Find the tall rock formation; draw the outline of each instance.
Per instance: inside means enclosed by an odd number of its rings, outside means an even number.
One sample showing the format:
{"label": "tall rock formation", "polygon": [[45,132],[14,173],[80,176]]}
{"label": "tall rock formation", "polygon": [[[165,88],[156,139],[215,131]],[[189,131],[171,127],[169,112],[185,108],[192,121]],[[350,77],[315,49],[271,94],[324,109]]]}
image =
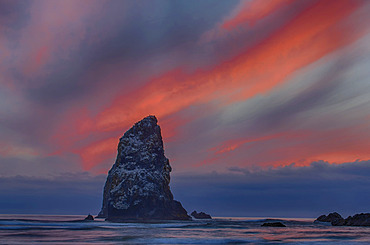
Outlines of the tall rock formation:
{"label": "tall rock formation", "polygon": [[108,174],[104,189],[102,210],[97,217],[104,217],[108,220],[113,221],[138,220],[187,220],[191,219],[187,212],[182,206],[180,202],[174,200],[169,187],[171,167],[168,160],[164,154],[164,150],[160,127],[155,116],[148,116],[137,123],[122,136],[118,145],[118,153],[115,163]]}

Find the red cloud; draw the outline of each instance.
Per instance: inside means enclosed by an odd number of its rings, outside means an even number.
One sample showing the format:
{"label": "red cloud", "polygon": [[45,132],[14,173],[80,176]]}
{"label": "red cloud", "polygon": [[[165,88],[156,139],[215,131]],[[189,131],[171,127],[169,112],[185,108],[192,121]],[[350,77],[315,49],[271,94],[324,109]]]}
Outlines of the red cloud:
{"label": "red cloud", "polygon": [[192,104],[206,102],[241,91],[238,97],[232,96],[232,100],[239,99],[246,99],[260,93],[265,93],[284,81],[289,74],[313,62],[327,54],[338,49],[351,42],[357,40],[362,33],[352,33],[348,26],[341,26],[339,22],[359,7],[351,1],[334,2],[330,1],[322,1],[308,9],[279,31],[267,39],[252,48],[246,50],[236,57],[220,64],[209,70],[198,70],[190,74],[178,69],[165,73],[149,82],[134,92],[127,93],[123,90],[110,107],[101,112],[94,120],[96,129],[100,131],[119,129],[149,114],[155,113],[160,118],[178,111]]}
{"label": "red cloud", "polygon": [[352,162],[358,160],[365,160],[370,158],[368,136],[362,133],[369,130],[368,123],[356,128],[344,128],[325,131],[311,130],[299,131],[295,130],[268,135],[258,138],[249,138],[225,141],[217,147],[209,149],[210,154],[207,159],[198,164],[198,166],[213,164],[226,159],[237,159],[237,162],[232,161],[233,165],[245,166],[258,165],[256,166],[271,167],[284,166],[289,165],[294,162],[298,166],[307,166],[312,162],[325,159],[327,161],[333,163],[338,163]]}

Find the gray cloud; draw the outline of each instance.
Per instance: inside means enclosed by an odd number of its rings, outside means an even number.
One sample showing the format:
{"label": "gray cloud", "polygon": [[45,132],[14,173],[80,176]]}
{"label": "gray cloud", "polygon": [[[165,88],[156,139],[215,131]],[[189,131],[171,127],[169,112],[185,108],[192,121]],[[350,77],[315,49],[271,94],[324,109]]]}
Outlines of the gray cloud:
{"label": "gray cloud", "polygon": [[86,173],[77,173],[73,174],[69,173],[55,176],[48,176],[39,178],[19,176],[11,177],[4,177],[0,178],[0,213],[23,213],[46,214],[79,214],[96,213],[99,211],[102,200],[102,191],[105,179],[105,176],[99,176],[93,177]]}
{"label": "gray cloud", "polygon": [[[197,41],[202,33],[213,26],[223,15],[227,14],[237,1],[216,2],[210,1],[154,1],[150,2],[142,1],[109,1],[104,7],[104,11],[100,12],[98,16],[89,16],[90,23],[85,23],[86,33],[80,44],[70,51],[70,59],[53,64],[54,71],[46,77],[41,78],[46,82],[43,86],[34,87],[27,91],[28,98],[42,105],[55,106],[62,101],[66,103],[72,100],[80,100],[90,95],[91,90],[98,86],[101,80],[87,75],[92,72],[100,76],[96,71],[107,72],[101,67],[120,65],[114,69],[122,70],[123,79],[115,80],[104,80],[104,88],[114,87],[111,92],[123,87],[127,90],[140,84],[140,80],[132,76],[142,70],[148,71],[148,67],[160,56],[171,56],[174,52],[181,53],[181,60],[173,59],[164,68],[172,68],[182,64],[190,50],[197,48]],[[35,80],[41,79],[38,76]],[[155,6],[154,10],[151,6]]]}
{"label": "gray cloud", "polygon": [[54,175],[68,171],[69,172],[77,172],[81,171],[81,167],[79,163],[81,159],[76,155],[71,153],[69,154],[50,156],[47,155],[43,152],[37,152],[38,148],[31,148],[26,147],[22,148],[16,148],[8,150],[8,153],[4,156],[0,156],[0,177],[8,177],[20,175],[23,176],[33,176],[37,177]]}
{"label": "gray cloud", "polygon": [[300,167],[290,166],[252,172],[250,170],[236,167],[230,169],[232,173],[226,174],[215,173],[200,175],[182,175],[173,177],[173,188],[175,197],[182,201],[186,208],[191,209],[204,210],[219,216],[245,216],[262,217],[266,216],[301,217],[315,217],[321,214],[336,211],[341,213],[345,216],[358,212],[369,212],[368,207],[370,203],[370,198],[367,194],[370,190],[370,161],[363,161],[336,165],[322,161],[313,163],[307,167]]}
{"label": "gray cloud", "polygon": [[[199,210],[209,212],[215,216],[249,216],[258,217],[262,216],[279,217],[315,217],[321,214],[336,211],[346,216],[355,213],[369,211],[370,198],[367,194],[370,190],[370,161],[360,161],[335,165],[319,160],[306,167],[297,167],[292,165],[273,169],[251,171],[247,169],[232,167],[228,173],[216,173],[201,174],[193,173],[172,175],[171,186],[175,199],[180,200],[188,211]],[[76,214],[97,213],[101,207],[102,191],[106,176],[102,175],[94,177],[86,173],[79,172],[39,177],[33,177],[17,176],[0,178],[0,213],[45,213]]]}
{"label": "gray cloud", "polygon": [[31,3],[31,1],[17,1],[7,0],[3,0],[1,1],[0,2],[0,24],[3,28],[2,30],[3,32],[5,28],[5,33],[9,35],[16,34],[14,33],[9,33],[9,31],[14,30],[18,30],[26,24],[26,23],[27,18],[28,20],[29,14],[27,10]]}

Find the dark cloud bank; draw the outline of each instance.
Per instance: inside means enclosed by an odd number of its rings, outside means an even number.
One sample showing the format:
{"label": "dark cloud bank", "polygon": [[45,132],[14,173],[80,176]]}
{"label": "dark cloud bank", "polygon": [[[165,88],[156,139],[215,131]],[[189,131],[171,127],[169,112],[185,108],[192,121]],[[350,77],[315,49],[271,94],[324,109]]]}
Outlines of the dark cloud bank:
{"label": "dark cloud bank", "polygon": [[[194,209],[206,211],[216,216],[241,216],[300,217],[315,217],[323,213],[337,211],[343,214],[344,216],[360,212],[368,212],[370,201],[370,161],[359,161],[337,165],[319,161],[306,167],[288,166],[265,170],[251,171],[240,168],[230,168],[228,174],[212,173],[204,175],[190,174],[173,174],[171,186],[176,199],[180,200],[189,212]],[[0,178],[0,213],[30,213],[75,214],[97,213],[101,205],[102,197],[102,191],[106,176],[102,175],[94,177],[86,173],[66,174],[41,179],[21,176]]]}

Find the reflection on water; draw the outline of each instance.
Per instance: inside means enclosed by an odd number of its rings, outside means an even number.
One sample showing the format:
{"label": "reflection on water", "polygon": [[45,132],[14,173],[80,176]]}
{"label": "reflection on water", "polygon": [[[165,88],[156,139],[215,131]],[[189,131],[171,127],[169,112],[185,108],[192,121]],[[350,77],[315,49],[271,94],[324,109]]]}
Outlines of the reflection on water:
{"label": "reflection on water", "polygon": [[370,227],[335,227],[318,224],[314,224],[311,219],[278,219],[288,227],[260,227],[264,222],[269,221],[264,218],[217,218],[213,220],[182,221],[147,223],[110,223],[100,219],[93,222],[82,222],[83,216],[11,215],[0,215],[0,244],[63,244],[67,243],[78,244],[287,244],[370,244]]}

